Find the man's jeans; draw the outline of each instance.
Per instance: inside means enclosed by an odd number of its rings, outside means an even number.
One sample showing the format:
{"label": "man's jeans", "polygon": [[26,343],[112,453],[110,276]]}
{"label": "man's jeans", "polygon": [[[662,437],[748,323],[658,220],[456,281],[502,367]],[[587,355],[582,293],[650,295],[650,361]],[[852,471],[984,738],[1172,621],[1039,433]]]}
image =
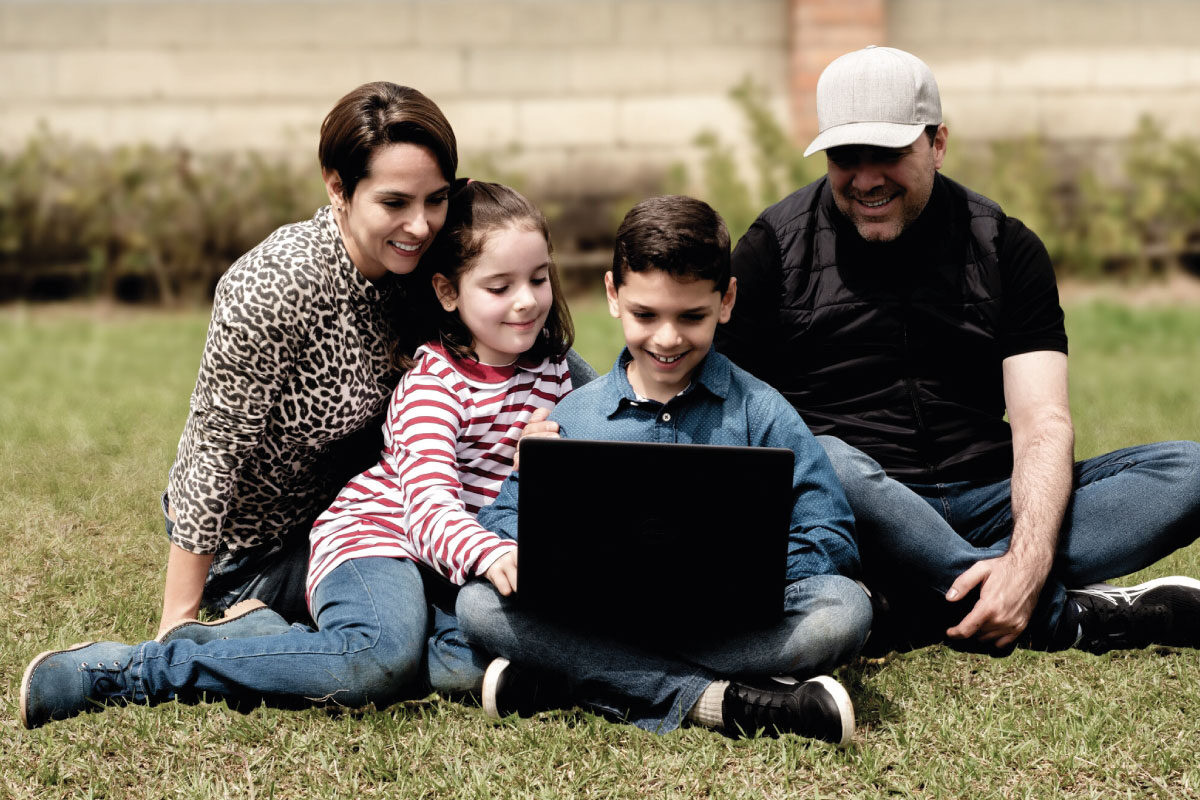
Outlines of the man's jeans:
{"label": "man's jeans", "polygon": [[[915,647],[945,640],[945,632],[969,612],[977,593],[950,604],[942,598],[955,579],[977,561],[1006,554],[1013,525],[1009,480],[909,486],[888,477],[874,460],[836,438],[819,436],[853,508],[868,585],[881,589],[902,629],[896,632]],[[1020,645],[1051,651],[1070,647],[1076,636],[1074,625],[1061,625],[1067,590],[1138,571],[1195,540],[1200,532],[1200,444],[1184,441],[1135,446],[1076,463],[1073,491],[1060,534],[1056,559]]]}
{"label": "man's jeans", "polygon": [[431,689],[448,692],[478,689],[485,664],[456,634],[456,641],[440,638],[426,600],[423,579],[414,563],[404,559],[362,558],[342,563],[319,583],[312,597],[318,630],[297,623],[278,634],[235,639],[218,639],[202,644],[180,639],[166,644],[149,641],[136,647],[130,665],[134,702],[195,701],[204,693],[226,699],[231,705],[252,707],[261,704],[292,708],[325,701],[355,708],[372,702],[381,707],[401,699],[424,696]]}
{"label": "man's jeans", "polygon": [[790,675],[802,679],[833,670],[856,655],[866,638],[871,622],[871,603],[861,587],[846,577],[825,575],[793,582],[786,588],[784,617],[777,625],[726,639],[717,644],[673,654],[662,654],[522,612],[512,598],[502,598],[488,582],[470,582],[458,592],[457,615],[471,642],[516,662],[565,677],[572,699],[602,714],[623,719],[649,731],[664,733],[677,728],[711,681],[742,676]]}

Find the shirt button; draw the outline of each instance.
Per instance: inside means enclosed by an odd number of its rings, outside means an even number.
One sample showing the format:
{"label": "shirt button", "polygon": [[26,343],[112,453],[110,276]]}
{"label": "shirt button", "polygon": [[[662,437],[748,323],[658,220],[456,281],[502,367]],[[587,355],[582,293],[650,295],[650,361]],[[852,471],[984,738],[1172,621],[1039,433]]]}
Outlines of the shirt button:
{"label": "shirt button", "polygon": [[665,422],[669,422],[671,419],[671,414],[669,413],[663,413],[661,416],[661,421]]}

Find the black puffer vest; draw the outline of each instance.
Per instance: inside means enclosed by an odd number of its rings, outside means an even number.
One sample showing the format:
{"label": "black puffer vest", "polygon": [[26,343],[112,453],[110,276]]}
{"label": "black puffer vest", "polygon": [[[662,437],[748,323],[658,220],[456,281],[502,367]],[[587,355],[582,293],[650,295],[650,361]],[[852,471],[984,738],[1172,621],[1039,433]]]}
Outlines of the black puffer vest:
{"label": "black puffer vest", "polygon": [[826,178],[809,185],[764,212],[761,219],[775,232],[782,259],[781,340],[774,385],[794,404],[814,433],[835,435],[871,455],[894,476],[917,484],[1005,476],[1012,470],[1011,433],[1005,421],[1000,346],[1003,287],[996,249],[1004,214],[995,203],[939,175],[930,201],[920,218],[894,244],[866,244],[836,207]]}

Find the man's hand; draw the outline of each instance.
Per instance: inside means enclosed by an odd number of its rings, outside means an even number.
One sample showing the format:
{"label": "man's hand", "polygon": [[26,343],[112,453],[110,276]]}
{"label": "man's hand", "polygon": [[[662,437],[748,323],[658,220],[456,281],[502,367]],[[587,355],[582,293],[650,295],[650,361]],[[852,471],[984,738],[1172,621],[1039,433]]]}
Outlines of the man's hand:
{"label": "man's hand", "polygon": [[[533,413],[529,421],[524,428],[521,435],[521,440],[527,437],[544,438],[559,438],[559,423],[547,419],[551,410],[543,408],[538,408]],[[514,454],[513,471],[517,471],[519,467],[519,447],[520,441],[518,441],[518,451]]]}
{"label": "man's hand", "polygon": [[509,596],[517,591],[517,550],[513,549],[501,557],[489,567],[485,574],[485,578],[492,583],[498,592],[503,596]]}
{"label": "man's hand", "polygon": [[1014,642],[1027,626],[1051,565],[1050,559],[1042,559],[1045,563],[1023,563],[1011,552],[997,558],[978,561],[956,579],[945,596],[948,601],[957,601],[979,587],[979,599],[967,615],[955,626],[947,630],[947,636],[954,639],[974,639],[991,643],[999,650]]}

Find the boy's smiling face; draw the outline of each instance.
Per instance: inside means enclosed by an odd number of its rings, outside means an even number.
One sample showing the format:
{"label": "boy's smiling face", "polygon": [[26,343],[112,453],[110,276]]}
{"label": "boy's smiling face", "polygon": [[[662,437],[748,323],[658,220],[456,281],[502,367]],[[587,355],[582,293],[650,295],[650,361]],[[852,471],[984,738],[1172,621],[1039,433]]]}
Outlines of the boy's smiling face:
{"label": "boy's smiling face", "polygon": [[626,343],[632,355],[627,374],[633,389],[641,396],[665,403],[689,385],[693,373],[711,347],[717,324],[729,320],[736,293],[736,280],[731,278],[728,290],[721,295],[712,279],[681,280],[662,270],[651,269],[640,272],[626,270],[620,287],[615,286],[611,272],[606,274],[605,281],[610,313],[621,322]]}

